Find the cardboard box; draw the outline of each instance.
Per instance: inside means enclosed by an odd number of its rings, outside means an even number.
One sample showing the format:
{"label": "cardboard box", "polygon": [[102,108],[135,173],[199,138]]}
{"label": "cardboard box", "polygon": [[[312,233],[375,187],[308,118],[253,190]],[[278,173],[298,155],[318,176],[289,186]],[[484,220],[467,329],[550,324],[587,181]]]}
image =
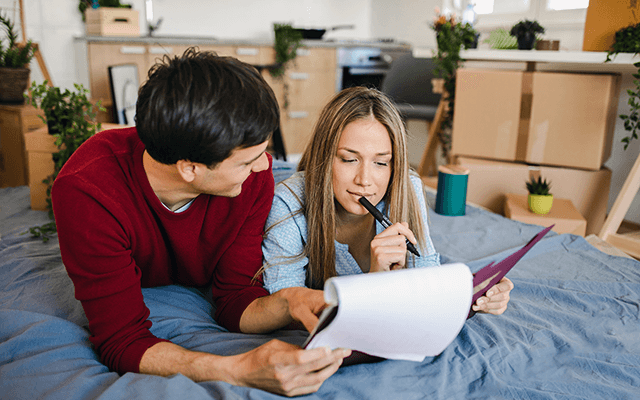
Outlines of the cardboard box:
{"label": "cardboard box", "polygon": [[512,193],[524,195],[528,194],[525,184],[532,177],[541,176],[551,182],[551,192],[556,198],[570,199],[578,211],[587,221],[586,234],[598,233],[604,222],[607,210],[611,178],[611,171],[606,168],[596,171],[591,171],[567,168],[530,166],[522,163],[493,161],[463,157],[457,157],[456,163],[470,169],[467,192],[467,201],[480,205],[496,213],[503,213],[506,193]]}
{"label": "cardboard box", "polygon": [[[49,134],[46,126],[24,134],[25,147],[28,155],[28,168],[31,208],[35,210],[47,210],[47,184],[43,183],[44,180],[54,173],[54,163],[51,155],[59,150],[55,144],[55,137]],[[102,123],[102,130],[124,127],[122,125],[107,123]]]}
{"label": "cardboard box", "polygon": [[126,8],[101,7],[97,9],[90,8],[85,11],[86,23],[86,34],[89,36],[93,35],[100,36],[140,36],[139,17],[139,11]]}
{"label": "cardboard box", "polygon": [[610,156],[620,87],[620,74],[596,74],[460,69],[457,76],[455,107],[452,140],[452,154],[508,161],[517,161],[537,164],[598,170]]}
{"label": "cardboard box", "polygon": [[43,115],[43,111],[26,104],[20,105],[8,105],[0,104],[0,187],[14,187],[28,185],[27,155],[25,150],[24,137],[25,133],[44,126],[44,122],[39,117]]}
{"label": "cardboard box", "polygon": [[456,154],[515,161],[516,159],[522,100],[524,72],[518,71],[475,69],[468,69],[464,68],[457,71],[452,140],[452,154]]}
{"label": "cardboard box", "polygon": [[590,0],[587,10],[584,30],[583,45],[582,51],[609,51],[615,41],[615,33],[619,30],[628,26],[637,24],[640,20],[640,2],[634,1]]}
{"label": "cardboard box", "polygon": [[533,77],[533,92],[529,127],[524,161],[530,163],[599,170],[611,154],[620,89],[620,75],[534,72]]}
{"label": "cardboard box", "polygon": [[542,215],[534,213],[529,209],[528,200],[528,196],[510,193],[505,195],[505,202],[504,213],[505,217],[525,223],[545,226],[556,224],[552,230],[560,234],[567,233],[583,236],[585,236],[587,223],[585,219],[577,210],[574,206],[571,200],[558,198],[554,196],[552,208],[548,214]]}

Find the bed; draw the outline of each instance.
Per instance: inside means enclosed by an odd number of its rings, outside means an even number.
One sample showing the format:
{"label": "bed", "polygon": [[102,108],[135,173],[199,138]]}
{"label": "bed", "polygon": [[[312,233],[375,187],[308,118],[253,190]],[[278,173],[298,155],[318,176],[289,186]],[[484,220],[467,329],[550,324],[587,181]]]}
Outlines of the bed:
{"label": "bed", "polygon": [[[316,392],[303,398],[323,399],[640,399],[640,261],[603,253],[581,237],[551,232],[516,265],[508,275],[515,284],[508,310],[502,316],[477,315],[468,320],[455,340],[441,355],[416,362],[391,360],[343,367]],[[48,222],[46,212],[29,209],[29,187],[0,188],[0,399],[132,399],[275,399],[280,397],[263,391],[219,382],[195,383],[180,374],[166,378],[130,373],[118,375],[102,365],[90,344],[86,318],[62,264],[56,237],[45,243],[24,233],[29,227]],[[212,319],[212,305],[199,290],[178,286],[143,289],[145,302],[151,311],[152,333],[189,349],[227,355],[246,351],[275,338],[302,345],[307,333],[299,331],[283,331],[264,336],[229,333]],[[446,217],[430,212],[430,223],[434,244],[445,262],[464,262],[474,271],[523,245],[542,228],[513,221],[468,204],[465,217]],[[273,171],[278,181],[293,171],[285,163]],[[433,193],[429,203],[435,204]]]}

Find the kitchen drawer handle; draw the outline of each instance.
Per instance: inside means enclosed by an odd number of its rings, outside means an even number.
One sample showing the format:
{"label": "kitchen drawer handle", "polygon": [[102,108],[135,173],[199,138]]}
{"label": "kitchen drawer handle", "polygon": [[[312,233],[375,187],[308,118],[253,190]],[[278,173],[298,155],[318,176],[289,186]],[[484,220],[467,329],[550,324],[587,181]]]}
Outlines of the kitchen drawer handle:
{"label": "kitchen drawer handle", "polygon": [[303,119],[308,117],[309,115],[309,113],[305,111],[292,111],[288,113],[289,118],[292,119]]}
{"label": "kitchen drawer handle", "polygon": [[259,49],[257,48],[238,48],[236,51],[237,56],[238,55],[247,56],[257,56],[259,53]]}
{"label": "kitchen drawer handle", "polygon": [[309,73],[294,72],[290,72],[289,75],[289,77],[293,80],[308,80],[310,75],[309,74]]}
{"label": "kitchen drawer handle", "polygon": [[156,47],[152,47],[149,49],[149,53],[152,54],[171,54],[173,53],[173,49],[172,48]]}
{"label": "kitchen drawer handle", "polygon": [[145,47],[141,46],[121,46],[120,49],[120,53],[123,54],[145,54]]}

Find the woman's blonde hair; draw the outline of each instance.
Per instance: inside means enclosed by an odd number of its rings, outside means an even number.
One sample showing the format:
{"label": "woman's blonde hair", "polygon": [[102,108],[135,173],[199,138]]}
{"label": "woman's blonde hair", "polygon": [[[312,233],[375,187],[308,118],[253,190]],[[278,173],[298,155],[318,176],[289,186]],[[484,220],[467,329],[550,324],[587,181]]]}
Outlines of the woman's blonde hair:
{"label": "woman's blonde hair", "polygon": [[341,135],[345,127],[352,122],[373,117],[385,127],[389,134],[392,144],[392,168],[390,182],[384,198],[387,213],[392,223],[406,221],[417,239],[421,252],[426,253],[423,222],[420,216],[419,203],[410,181],[410,170],[408,162],[405,124],[393,102],[379,90],[362,87],[355,87],[342,90],[325,106],[314,129],[313,135],[304,152],[298,167],[298,171],[305,171],[305,199],[302,210],[307,222],[308,240],[305,246],[305,253],[309,260],[307,271],[307,286],[318,289],[323,288],[325,280],[337,275],[335,265],[335,246],[336,230],[334,192],[332,182],[333,162]]}

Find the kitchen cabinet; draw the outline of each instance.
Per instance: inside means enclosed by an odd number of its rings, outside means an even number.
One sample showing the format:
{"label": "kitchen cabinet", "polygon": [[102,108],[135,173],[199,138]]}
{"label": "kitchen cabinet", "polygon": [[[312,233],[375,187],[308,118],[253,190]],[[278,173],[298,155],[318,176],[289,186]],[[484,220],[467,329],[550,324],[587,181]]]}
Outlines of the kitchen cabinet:
{"label": "kitchen cabinet", "polygon": [[[317,121],[323,107],[335,93],[336,81],[336,48],[303,48],[298,50],[298,55],[287,69],[284,76],[281,80],[267,79],[273,87],[281,108],[281,126],[283,139],[287,154],[299,154],[303,152],[312,134],[314,126]],[[285,86],[287,93],[287,104],[285,108]]]}
{"label": "kitchen cabinet", "polygon": [[[313,128],[322,108],[335,92],[336,83],[336,47],[305,47],[299,49],[297,58],[291,63],[282,79],[273,79],[266,68],[262,69],[262,74],[274,90],[281,109],[281,128],[287,153],[291,154],[302,153],[311,135]],[[222,56],[232,56],[258,67],[273,65],[275,61],[275,52],[271,44],[229,43],[216,44],[193,42],[176,43],[142,38],[137,40],[87,40],[87,53],[90,91],[93,100],[100,100],[108,107],[112,104],[108,72],[109,65],[134,64],[138,66],[138,76],[140,86],[146,79],[148,70],[165,55],[174,56],[181,54],[193,44],[203,51],[213,51]],[[288,93],[288,103],[286,108],[284,97],[285,85]]]}
{"label": "kitchen cabinet", "polygon": [[[182,54],[192,44],[171,44],[136,42],[127,43],[119,42],[88,42],[87,47],[89,78],[89,84],[92,100],[102,100],[103,104],[112,105],[108,71],[108,66],[124,64],[135,64],[138,68],[138,77],[140,86],[146,80],[148,71],[155,63],[161,60],[164,55],[174,56]],[[275,57],[272,47],[262,46],[220,45],[206,45],[197,45],[201,51],[213,51],[222,56],[232,56],[250,64],[259,65],[273,64]]]}

